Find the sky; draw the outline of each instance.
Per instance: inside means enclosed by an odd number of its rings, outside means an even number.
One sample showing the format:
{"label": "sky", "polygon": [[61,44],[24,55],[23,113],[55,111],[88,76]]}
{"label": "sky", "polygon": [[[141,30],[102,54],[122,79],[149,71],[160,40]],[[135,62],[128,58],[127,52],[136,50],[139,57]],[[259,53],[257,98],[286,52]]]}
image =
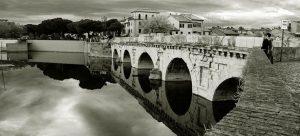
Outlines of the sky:
{"label": "sky", "polygon": [[166,11],[192,13],[204,17],[207,25],[238,26],[254,27],[275,26],[279,26],[282,19],[300,20],[300,0],[50,0],[0,0],[0,18],[4,18],[23,24],[31,23],[36,24],[40,23],[42,20],[51,18],[60,17],[70,19],[74,21],[86,18],[95,19],[99,19],[104,16],[111,18],[119,18],[128,17],[133,10],[139,8],[148,8]]}

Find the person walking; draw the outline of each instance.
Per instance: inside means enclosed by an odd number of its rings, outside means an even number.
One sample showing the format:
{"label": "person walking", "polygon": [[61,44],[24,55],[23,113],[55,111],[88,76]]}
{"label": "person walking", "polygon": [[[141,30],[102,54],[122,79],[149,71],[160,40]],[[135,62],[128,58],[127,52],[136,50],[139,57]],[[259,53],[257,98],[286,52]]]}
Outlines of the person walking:
{"label": "person walking", "polygon": [[269,60],[270,60],[271,64],[273,64],[273,51],[272,53],[273,48],[271,34],[269,33],[267,33],[263,41],[261,49],[264,51]]}

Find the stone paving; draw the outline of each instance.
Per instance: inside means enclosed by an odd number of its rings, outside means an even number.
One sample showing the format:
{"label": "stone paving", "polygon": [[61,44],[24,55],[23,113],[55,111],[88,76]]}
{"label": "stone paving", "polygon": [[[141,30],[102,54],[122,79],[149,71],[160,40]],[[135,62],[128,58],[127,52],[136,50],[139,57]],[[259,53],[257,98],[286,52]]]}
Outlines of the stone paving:
{"label": "stone paving", "polygon": [[299,136],[300,134],[300,62],[287,62],[277,63],[273,65],[270,64],[265,56],[260,49],[253,49],[253,50],[249,57],[247,66],[244,72],[245,88],[237,105],[237,107],[224,117],[213,129],[208,131],[205,135],[208,136],[222,135],[227,136],[236,135],[238,136],[243,135],[250,136],[254,135],[275,136],[279,135],[282,136]]}

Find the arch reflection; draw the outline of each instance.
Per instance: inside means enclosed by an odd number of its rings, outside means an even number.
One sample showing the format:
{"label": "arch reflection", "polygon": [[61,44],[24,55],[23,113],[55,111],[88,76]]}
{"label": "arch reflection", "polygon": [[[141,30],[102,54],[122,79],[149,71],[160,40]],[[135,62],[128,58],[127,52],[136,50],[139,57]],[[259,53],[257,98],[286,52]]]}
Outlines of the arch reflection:
{"label": "arch reflection", "polygon": [[176,58],[172,60],[168,66],[166,77],[167,82],[166,83],[166,93],[167,99],[171,108],[173,112],[180,116],[185,114],[188,110],[190,106],[192,98],[192,85],[191,78],[188,67],[187,66],[183,59],[179,58]]}
{"label": "arch reflection", "polygon": [[154,67],[153,61],[152,60],[148,53],[143,53],[140,57],[138,63],[138,79],[139,83],[141,86],[142,90],[146,93],[147,93],[151,92],[152,88],[150,82],[149,75],[150,77],[150,72]]}

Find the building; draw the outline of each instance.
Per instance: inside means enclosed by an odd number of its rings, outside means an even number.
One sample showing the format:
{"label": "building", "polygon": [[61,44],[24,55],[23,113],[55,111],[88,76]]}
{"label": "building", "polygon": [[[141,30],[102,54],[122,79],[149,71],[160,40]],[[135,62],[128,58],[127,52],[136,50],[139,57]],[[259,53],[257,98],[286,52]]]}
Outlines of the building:
{"label": "building", "polygon": [[204,28],[203,33],[203,35],[211,35],[212,34],[212,30],[209,28]]}
{"label": "building", "polygon": [[291,33],[295,35],[296,36],[300,36],[300,21],[292,21],[291,24]]}
{"label": "building", "polygon": [[142,33],[144,33],[144,30],[142,24],[143,21],[147,20],[152,18],[161,16],[166,17],[169,22],[173,27],[170,33],[171,34],[193,34],[191,33],[203,34],[203,24],[204,20],[203,19],[192,14],[185,14],[169,12],[161,12],[157,10],[150,9],[144,8],[146,9],[138,9],[131,12],[131,16],[127,18],[124,18],[121,22],[125,27],[123,33],[124,36],[137,36]]}
{"label": "building", "polygon": [[171,14],[168,18],[169,21],[172,26],[177,29],[177,31],[173,31],[172,34],[186,34],[184,35],[191,34],[198,34],[203,35],[203,24],[204,20],[192,14],[174,14],[176,15]]}
{"label": "building", "polygon": [[149,9],[145,8],[147,9],[138,9],[131,12],[131,16],[130,17],[123,20],[121,22],[125,27],[125,29],[123,33],[124,34],[128,36],[137,36],[144,31],[142,25],[142,21],[147,20],[151,18],[157,17],[158,16],[160,12],[156,10]]}

